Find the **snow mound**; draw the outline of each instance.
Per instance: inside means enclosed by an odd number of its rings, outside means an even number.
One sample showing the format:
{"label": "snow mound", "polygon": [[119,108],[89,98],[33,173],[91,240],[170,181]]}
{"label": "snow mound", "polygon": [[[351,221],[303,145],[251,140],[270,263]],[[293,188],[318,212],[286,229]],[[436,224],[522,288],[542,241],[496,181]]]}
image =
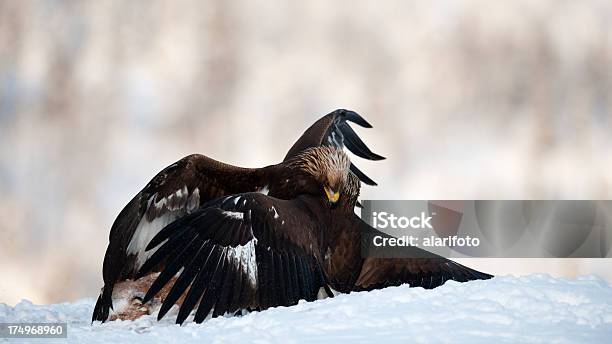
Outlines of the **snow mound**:
{"label": "snow mound", "polygon": [[[197,343],[208,342],[300,342],[314,343],[346,341],[366,342],[371,341],[406,343],[457,343],[515,343],[519,342],[540,343],[610,343],[612,336],[612,287],[598,277],[583,277],[576,280],[558,279],[543,274],[523,277],[497,277],[491,280],[460,283],[451,281],[433,290],[403,286],[369,292],[355,293],[309,303],[304,302],[292,307],[280,307],[239,317],[215,318],[201,324],[187,323],[181,327],[174,325],[172,316],[157,323],[153,314],[134,321],[120,321],[89,325],[95,299],[85,299],[74,302],[50,305],[35,305],[25,300],[13,307],[0,303],[0,322],[68,322],[68,342],[100,343],[109,341],[138,343],[165,342]],[[65,343],[67,339],[58,339],[57,342]]]}

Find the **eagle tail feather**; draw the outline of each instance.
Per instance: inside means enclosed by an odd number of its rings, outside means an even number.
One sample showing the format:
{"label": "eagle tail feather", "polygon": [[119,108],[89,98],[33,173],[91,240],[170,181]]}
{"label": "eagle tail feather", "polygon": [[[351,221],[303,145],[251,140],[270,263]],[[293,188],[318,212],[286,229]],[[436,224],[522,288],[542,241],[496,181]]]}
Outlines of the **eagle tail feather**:
{"label": "eagle tail feather", "polygon": [[92,317],[92,323],[95,321],[99,321],[103,323],[107,320],[109,315],[110,309],[113,309],[112,296],[112,287],[104,286],[100,295],[99,296],[95,305]]}

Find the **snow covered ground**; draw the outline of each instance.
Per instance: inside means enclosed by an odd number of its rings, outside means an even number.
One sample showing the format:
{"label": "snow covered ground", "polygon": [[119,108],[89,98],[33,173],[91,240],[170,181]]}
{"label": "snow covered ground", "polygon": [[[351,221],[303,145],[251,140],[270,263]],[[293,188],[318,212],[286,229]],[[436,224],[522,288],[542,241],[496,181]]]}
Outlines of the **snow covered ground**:
{"label": "snow covered ground", "polygon": [[[356,293],[309,303],[303,302],[293,307],[283,307],[252,313],[242,317],[213,319],[201,324],[187,323],[181,327],[173,324],[172,316],[157,323],[153,314],[134,321],[123,321],[89,325],[94,299],[84,299],[76,302],[48,305],[35,305],[25,300],[13,307],[0,303],[0,322],[68,322],[68,342],[96,343],[101,342],[132,343],[173,342],[181,343],[198,342],[236,343],[241,342],[275,343],[298,342],[314,343],[346,341],[356,342],[405,343],[515,343],[519,342],[540,343],[612,343],[612,286],[597,277],[584,277],[576,280],[558,279],[543,275],[532,275],[525,277],[497,277],[491,280],[465,283],[448,282],[443,286],[433,290],[403,286],[370,292]],[[59,339],[55,342],[65,343],[67,339]],[[38,339],[31,342],[49,341]]]}

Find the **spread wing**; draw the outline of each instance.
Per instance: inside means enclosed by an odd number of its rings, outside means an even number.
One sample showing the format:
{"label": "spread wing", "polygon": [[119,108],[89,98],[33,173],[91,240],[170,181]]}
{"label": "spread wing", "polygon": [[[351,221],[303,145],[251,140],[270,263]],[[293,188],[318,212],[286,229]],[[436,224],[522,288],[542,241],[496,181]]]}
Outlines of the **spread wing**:
{"label": "spread wing", "polygon": [[492,278],[493,276],[474,270],[442,257],[436,258],[365,258],[361,272],[355,285],[355,290],[370,290],[383,288],[391,286],[396,286],[407,283],[412,287],[422,287],[426,289],[431,289],[440,286],[449,280],[461,282],[465,282],[473,280],[479,280]]}
{"label": "spread wing", "polygon": [[112,304],[112,292],[114,284],[119,280],[133,278],[140,267],[152,252],[145,252],[146,245],[164,226],[193,211],[206,201],[225,195],[241,192],[256,191],[264,186],[266,177],[266,169],[248,169],[222,163],[202,155],[195,154],[186,157],[169,166],[156,175],[125,207],[118,216],[112,226],[103,265],[103,277],[105,285],[95,307],[92,320],[106,321]]}
{"label": "spread wing", "polygon": [[[437,287],[449,280],[461,282],[491,278],[494,276],[477,271],[417,247],[403,247],[402,250],[410,250],[404,253],[411,258],[378,258],[368,257],[364,259],[359,275],[354,285],[354,290],[371,290],[408,283],[412,287],[422,287],[428,289]],[[356,216],[362,235],[383,235],[385,234],[376,230]]]}
{"label": "spread wing", "polygon": [[[320,119],[307,129],[294,145],[291,148],[285,157],[284,161],[298,154],[305,149],[321,145],[334,146],[341,148],[345,147],[357,156],[370,160],[381,160],[385,158],[372,152],[359,137],[347,122],[352,122],[366,128],[373,128],[370,124],[357,113],[349,110],[340,109],[334,111]],[[350,170],[363,182],[369,185],[376,185],[376,183],[351,163]]]}
{"label": "spread wing", "polygon": [[162,318],[175,303],[181,303],[176,322],[181,324],[196,307],[194,322],[201,323],[212,312],[212,318],[226,313],[233,314],[243,309],[260,310],[276,306],[295,305],[300,299],[315,300],[321,287],[332,297],[320,264],[320,256],[315,235],[320,231],[320,226],[309,208],[319,203],[308,195],[289,201],[276,199],[257,193],[247,193],[225,197],[204,205],[199,209],[164,228],[149,244],[147,248],[160,247],[143,266],[139,274],[144,275],[160,262],[167,259],[168,263],[147,292],[143,302],[149,301],[178,273],[178,277],[164,299],[157,318]]}

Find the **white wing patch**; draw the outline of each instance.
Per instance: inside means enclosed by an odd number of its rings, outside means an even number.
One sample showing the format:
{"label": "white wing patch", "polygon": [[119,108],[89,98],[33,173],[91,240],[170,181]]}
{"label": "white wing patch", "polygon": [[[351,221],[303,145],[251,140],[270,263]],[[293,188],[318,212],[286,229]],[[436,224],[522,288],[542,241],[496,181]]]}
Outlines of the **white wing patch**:
{"label": "white wing patch", "polygon": [[244,213],[240,212],[228,211],[223,211],[222,214],[227,217],[239,220],[242,220],[244,216]]}
{"label": "white wing patch", "polygon": [[180,206],[175,203],[182,203],[180,202],[175,202],[183,198],[187,198],[188,192],[186,185],[183,188],[176,191],[175,193],[161,199],[154,203],[154,206],[159,209],[161,209],[165,206],[169,210],[175,210]]}
{"label": "white wing patch", "polygon": [[[327,294],[327,293],[323,287],[321,287],[318,292],[317,297],[318,300],[325,299],[329,297]],[[330,289],[332,292],[333,296],[338,296],[336,295],[342,294],[330,287]]]}
{"label": "white wing patch", "polygon": [[190,195],[186,185],[172,194],[157,200],[158,194],[156,194],[149,199],[147,214],[149,221],[151,221],[155,218],[158,217],[168,211],[172,212],[175,211],[185,211],[189,213],[198,208],[200,204],[200,194],[198,188],[195,188]]}
{"label": "white wing patch", "polygon": [[259,193],[266,195],[268,195],[269,189],[269,185],[266,185],[264,186],[258,190],[256,191]]}
{"label": "white wing patch", "polygon": [[145,249],[154,236],[158,234],[160,230],[180,217],[197,209],[200,204],[200,196],[199,189],[195,188],[190,195],[186,186],[183,187],[167,197],[157,200],[157,194],[153,196],[149,199],[149,205],[146,215],[142,218],[137,227],[127,248],[126,253],[136,255],[137,259],[135,268],[139,269],[150,256],[155,252],[156,248],[145,253]]}
{"label": "white wing patch", "polygon": [[244,245],[240,245],[235,247],[227,247],[227,257],[234,265],[242,270],[243,275],[248,276],[249,283],[255,288],[257,285],[257,273],[258,275],[255,251],[255,244],[257,243],[257,239],[254,238],[248,242]]}
{"label": "white wing patch", "polygon": [[[331,136],[328,136],[328,141],[329,143],[334,145],[339,148],[344,148],[343,142],[343,138],[341,135],[337,135],[335,131],[331,131]],[[337,137],[337,136],[339,136],[339,141]]]}
{"label": "white wing patch", "polygon": [[195,188],[192,193],[188,198],[186,204],[186,209],[188,213],[189,213],[198,208],[200,204],[200,199],[199,188]]}
{"label": "white wing patch", "polygon": [[179,217],[177,213],[167,213],[159,217],[150,222],[145,215],[143,217],[138,225],[130,242],[126,250],[128,255],[132,254],[136,256],[136,269],[139,269],[144,263],[158,248],[151,249],[150,251],[145,251],[146,247],[152,239],[159,231]]}

